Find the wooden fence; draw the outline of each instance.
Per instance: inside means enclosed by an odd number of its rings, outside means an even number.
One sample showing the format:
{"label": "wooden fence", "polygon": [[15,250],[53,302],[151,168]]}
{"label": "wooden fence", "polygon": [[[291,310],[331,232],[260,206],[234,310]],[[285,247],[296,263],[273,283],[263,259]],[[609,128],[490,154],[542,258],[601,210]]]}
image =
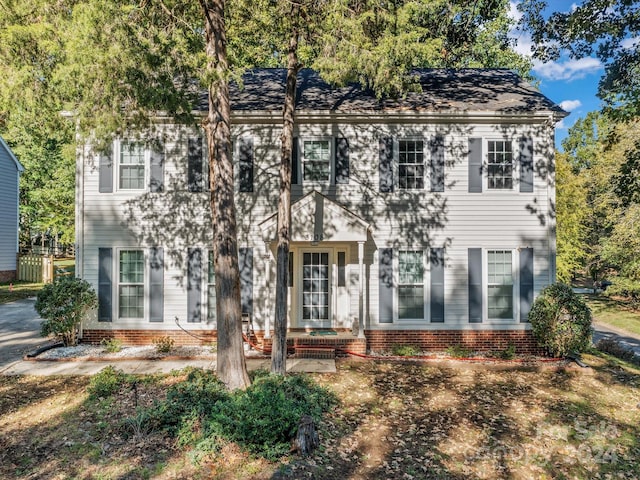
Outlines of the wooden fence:
{"label": "wooden fence", "polygon": [[54,257],[50,255],[49,256],[33,255],[18,255],[17,262],[18,267],[17,272],[18,281],[24,281],[34,283],[52,283],[54,279]]}

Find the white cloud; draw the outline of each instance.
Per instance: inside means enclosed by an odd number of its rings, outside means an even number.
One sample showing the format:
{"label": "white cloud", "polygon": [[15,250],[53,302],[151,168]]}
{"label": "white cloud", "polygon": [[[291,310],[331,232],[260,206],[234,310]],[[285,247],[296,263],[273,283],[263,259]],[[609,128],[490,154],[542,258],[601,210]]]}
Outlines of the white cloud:
{"label": "white cloud", "polygon": [[510,0],[509,5],[508,17],[512,19],[517,22],[518,21],[522,18],[523,14],[517,9],[517,4],[519,3],[515,1],[511,1]]}
{"label": "white cloud", "polygon": [[562,130],[567,129],[567,127],[564,122],[564,118],[563,120],[561,120],[555,124],[555,128],[558,130]]}
{"label": "white cloud", "polygon": [[577,100],[566,100],[562,101],[559,105],[562,109],[566,111],[571,112],[582,106],[582,102],[581,101],[576,99]]}
{"label": "white cloud", "polygon": [[587,57],[577,60],[572,59],[564,61],[543,63],[539,62],[534,62],[533,72],[545,79],[553,81],[562,80],[569,81],[579,79],[591,74],[596,73],[602,69],[603,65],[598,59],[591,57]]}
{"label": "white cloud", "polygon": [[640,37],[636,37],[632,38],[628,38],[623,40],[620,44],[622,48],[627,49],[631,49],[635,47],[640,41]]}

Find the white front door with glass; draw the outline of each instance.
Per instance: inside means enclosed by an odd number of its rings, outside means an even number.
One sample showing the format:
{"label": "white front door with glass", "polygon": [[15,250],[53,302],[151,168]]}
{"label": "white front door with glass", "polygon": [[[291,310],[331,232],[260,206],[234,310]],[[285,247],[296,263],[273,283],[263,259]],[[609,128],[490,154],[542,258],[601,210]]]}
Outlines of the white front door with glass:
{"label": "white front door with glass", "polygon": [[331,297],[330,281],[331,277],[329,256],[329,252],[302,252],[302,277],[301,300],[300,304],[301,308],[301,322],[303,327],[320,328],[331,327],[330,297]]}

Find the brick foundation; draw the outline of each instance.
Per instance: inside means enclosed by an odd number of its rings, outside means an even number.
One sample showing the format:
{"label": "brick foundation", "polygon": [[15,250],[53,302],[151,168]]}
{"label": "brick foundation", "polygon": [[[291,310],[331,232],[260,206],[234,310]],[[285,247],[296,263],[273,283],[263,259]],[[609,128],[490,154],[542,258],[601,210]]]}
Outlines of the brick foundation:
{"label": "brick foundation", "polygon": [[9,270],[7,271],[0,271],[0,283],[3,283],[16,281],[17,275],[15,274],[17,274],[16,270]]}
{"label": "brick foundation", "polygon": [[449,346],[460,345],[475,352],[486,352],[506,349],[511,344],[515,345],[517,354],[524,354],[543,355],[544,351],[539,348],[530,330],[416,330],[390,331],[370,330],[365,332],[369,350],[377,352],[390,349],[393,345],[413,345],[425,351],[445,351]]}
{"label": "brick foundation", "polygon": [[162,337],[169,336],[174,339],[176,346],[197,346],[210,344],[218,339],[216,330],[208,331],[203,331],[191,332],[198,338],[195,338],[181,330],[92,330],[88,329],[83,331],[82,343],[98,344],[104,339],[114,338],[120,340],[125,345],[130,346],[151,345],[154,339]]}
{"label": "brick foundation", "polygon": [[[501,330],[497,331],[485,330],[403,330],[391,331],[369,330],[365,332],[366,340],[343,334],[338,336],[300,336],[288,337],[287,344],[292,350],[301,349],[323,349],[335,348],[337,356],[343,356],[345,351],[363,354],[369,351],[378,352],[391,349],[395,345],[413,345],[425,351],[445,351],[449,346],[460,345],[473,351],[480,352],[502,350],[514,344],[518,354],[544,355],[544,351],[539,348],[530,330]],[[173,338],[177,346],[205,345],[217,341],[217,334],[215,330],[193,332],[197,339],[181,330],[83,330],[83,343],[98,344],[105,338],[117,338],[127,345],[151,345],[153,340],[160,337],[169,336]],[[272,338],[264,338],[264,331],[256,331],[250,340],[261,348],[271,349]]]}

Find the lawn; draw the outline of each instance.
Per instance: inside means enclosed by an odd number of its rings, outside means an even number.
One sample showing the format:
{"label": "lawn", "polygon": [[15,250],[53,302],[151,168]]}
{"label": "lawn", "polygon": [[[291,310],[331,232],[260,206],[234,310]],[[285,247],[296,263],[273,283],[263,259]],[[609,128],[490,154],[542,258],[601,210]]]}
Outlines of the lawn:
{"label": "lawn", "polygon": [[582,296],[591,310],[595,320],[600,323],[610,325],[640,336],[640,311],[631,308],[628,303],[621,300],[610,298],[606,296],[589,294]]}
{"label": "lawn", "polygon": [[609,357],[585,355],[593,370],[574,369],[559,371],[550,368],[502,370],[483,365],[464,364],[462,368],[443,367],[432,363],[422,364],[360,361],[339,361],[337,374],[311,376],[313,380],[333,390],[341,402],[320,424],[321,447],[312,457],[302,458],[292,455],[273,462],[247,454],[234,444],[224,444],[205,456],[177,442],[164,432],[144,429],[134,414],[137,405],[149,405],[166,395],[168,386],[182,380],[181,374],[148,377],[106,399],[90,400],[87,393],[88,377],[0,377],[0,478],[104,479],[303,479],[358,479],[577,478],[640,478],[640,370]]}

